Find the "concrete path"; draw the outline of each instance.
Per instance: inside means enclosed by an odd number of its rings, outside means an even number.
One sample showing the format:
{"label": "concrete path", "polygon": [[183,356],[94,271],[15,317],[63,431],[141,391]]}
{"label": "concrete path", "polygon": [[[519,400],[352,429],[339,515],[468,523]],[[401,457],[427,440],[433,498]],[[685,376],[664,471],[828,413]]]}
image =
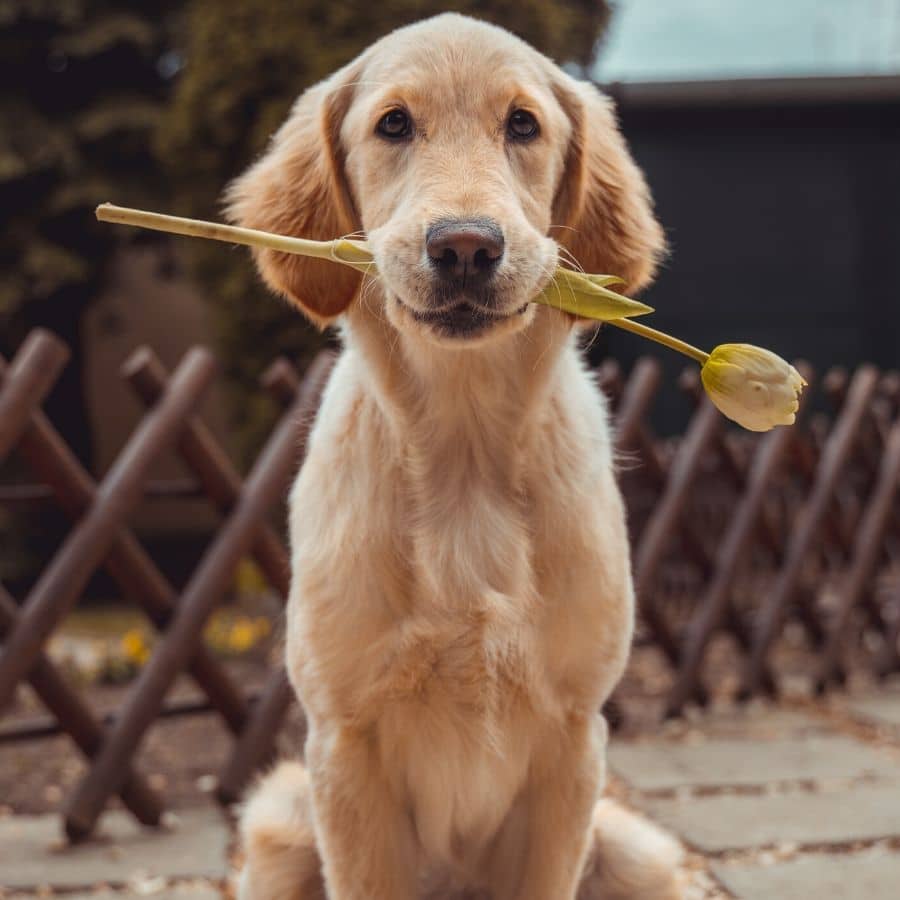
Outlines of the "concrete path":
{"label": "concrete path", "polygon": [[228,851],[231,838],[229,823],[219,810],[211,808],[181,810],[167,818],[167,826],[162,829],[143,829],[125,812],[109,812],[103,817],[97,837],[82,844],[68,846],[60,836],[60,816],[12,817],[0,820],[0,896],[18,898],[59,894],[69,898],[99,898],[103,900],[155,896],[177,900],[209,900],[220,897],[228,874]]}
{"label": "concrete path", "polygon": [[900,892],[900,686],[859,697],[788,709],[769,709],[759,706],[667,725],[659,737],[613,741],[609,766],[620,782],[629,803],[678,835],[689,849],[694,876],[689,896],[693,900],[733,897],[749,900],[898,900]]}
{"label": "concrete path", "polygon": [[[678,835],[686,843],[692,880],[688,899],[741,898],[752,900],[897,900],[900,891],[900,684],[895,689],[809,707],[771,708],[756,706],[669,724],[652,737],[614,740],[609,753],[615,793]],[[179,811],[166,830],[140,830],[124,812],[107,813],[96,840],[69,849],[61,840],[59,816],[0,818],[0,899],[60,896],[73,900],[118,900],[153,896],[175,900],[208,900],[226,896],[233,831],[224,815],[212,807]]]}

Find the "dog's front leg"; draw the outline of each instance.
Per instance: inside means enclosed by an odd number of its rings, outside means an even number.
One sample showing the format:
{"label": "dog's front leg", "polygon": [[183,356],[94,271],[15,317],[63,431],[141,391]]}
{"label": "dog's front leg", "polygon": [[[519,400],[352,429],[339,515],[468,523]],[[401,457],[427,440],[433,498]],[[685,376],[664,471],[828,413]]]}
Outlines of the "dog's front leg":
{"label": "dog's front leg", "polygon": [[509,870],[495,873],[493,896],[499,900],[575,900],[589,844],[593,810],[604,782],[607,727],[602,717],[593,715],[570,715],[564,724],[564,731],[555,735],[540,748],[531,768],[521,806],[526,823],[524,839],[518,859],[518,874]]}
{"label": "dog's front leg", "polygon": [[315,827],[329,900],[416,900],[418,885],[418,847],[409,813],[391,791],[378,758],[372,734],[346,730],[326,736],[311,736],[307,746],[307,760],[312,780]]}

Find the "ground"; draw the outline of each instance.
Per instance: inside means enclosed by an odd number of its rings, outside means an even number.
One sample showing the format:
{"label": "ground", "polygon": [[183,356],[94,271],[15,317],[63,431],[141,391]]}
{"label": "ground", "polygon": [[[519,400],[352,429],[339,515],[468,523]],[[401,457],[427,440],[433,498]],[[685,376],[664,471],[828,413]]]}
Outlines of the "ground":
{"label": "ground", "polygon": [[900,682],[877,691],[775,706],[756,704],[739,710],[731,708],[669,724],[662,733],[613,741],[609,762],[627,802],[678,835],[689,849],[689,864],[693,872],[690,900],[734,897],[752,900],[822,900],[834,897],[843,900],[888,900],[896,897],[900,874]]}
{"label": "ground", "polygon": [[[895,897],[900,877],[900,681],[878,689],[826,699],[720,708],[653,729],[616,735],[610,748],[611,793],[676,833],[686,844],[691,875],[690,900],[737,897],[749,900],[795,900],[840,897],[844,900],[887,900]],[[70,850],[59,841],[59,816],[49,811],[68,785],[67,770],[55,764],[56,783],[45,779],[48,764],[70,755],[55,740],[41,742],[39,765],[34,744],[0,750],[1,796],[13,798],[0,821],[0,894],[5,900],[62,894],[73,900],[96,896],[108,900],[153,896],[197,900],[228,896],[234,822],[209,797],[219,756],[213,736],[219,727],[212,715],[158,725],[142,754],[145,770],[164,777],[177,807],[165,831],[142,831],[119,809],[105,814],[100,839]],[[204,760],[173,778],[165,750],[175,735],[165,729],[177,729],[183,771],[185,741],[207,750],[196,758]],[[9,784],[13,752],[32,758],[19,772],[43,771],[43,784],[57,784],[51,800],[23,775],[26,791]],[[282,750],[290,746],[290,728]]]}

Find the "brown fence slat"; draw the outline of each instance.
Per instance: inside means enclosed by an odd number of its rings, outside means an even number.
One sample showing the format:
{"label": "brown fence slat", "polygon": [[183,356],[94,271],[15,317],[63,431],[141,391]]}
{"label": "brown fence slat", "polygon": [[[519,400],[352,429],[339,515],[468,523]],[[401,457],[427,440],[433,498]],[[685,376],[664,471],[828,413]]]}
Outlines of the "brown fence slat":
{"label": "brown fence slat", "polygon": [[[650,358],[641,358],[636,365],[622,404],[621,415],[617,417],[615,431],[617,452],[627,456],[632,443],[637,453],[638,460],[631,474],[640,474],[660,493],[665,487],[670,468],[662,459],[650,430],[643,420],[648,412],[658,386],[661,371],[658,363]],[[685,551],[704,574],[708,575],[711,569],[711,562],[701,537],[690,521],[683,520],[680,538]]]}
{"label": "brown fence slat", "polygon": [[882,461],[880,473],[857,531],[851,562],[839,591],[839,600],[833,620],[830,625],[827,642],[821,654],[819,668],[816,678],[816,687],[821,691],[829,681],[842,675],[840,664],[840,649],[847,640],[850,616],[870,582],[883,551],[883,538],[895,503],[900,472],[900,422],[891,429]]}
{"label": "brown fence slat", "polygon": [[[104,729],[95,719],[90,710],[69,686],[53,664],[44,654],[40,653],[26,676],[34,691],[44,704],[54,715],[62,728],[72,739],[87,758],[91,759],[96,755],[104,740]],[[159,823],[162,812],[162,802],[141,776],[128,768],[119,792],[122,801],[141,823],[153,826]],[[17,605],[4,587],[0,584],[0,638],[4,637],[16,624],[19,615]]]}
{"label": "brown fence slat", "polygon": [[596,371],[597,384],[607,398],[610,408],[614,410],[618,407],[625,382],[621,368],[618,362],[612,359],[605,359]]}
{"label": "brown fence slat", "polygon": [[[213,369],[209,355],[194,350],[171,376],[147,347],[129,358],[122,373],[149,409],[100,486],[86,472],[39,408],[65,362],[66,350],[55,337],[32,333],[9,367],[0,359],[0,459],[14,449],[34,474],[34,484],[0,485],[0,501],[28,509],[55,503],[74,521],[68,536],[40,575],[20,610],[0,588],[0,710],[23,679],[28,678],[59,725],[46,718],[9,727],[0,738],[67,732],[94,763],[66,804],[66,827],[73,838],[90,832],[110,795],[118,791],[141,822],[158,822],[162,804],[129,765],[149,726],[161,715],[216,710],[234,734],[219,780],[219,799],[237,800],[254,771],[271,758],[279,729],[294,699],[283,666],[275,666],[252,700],[202,644],[203,625],[230,585],[237,562],[250,554],[276,592],[286,599],[290,580],[288,550],[267,516],[281,500],[304,452],[307,431],[334,359],[320,356],[301,382],[284,359],[273,364],[264,381],[287,409],[245,481],[194,410]],[[842,677],[851,662],[874,666],[879,675],[900,668],[900,587],[885,593],[900,556],[900,516],[896,496],[900,470],[900,375],[863,366],[851,375],[838,369],[826,374],[822,387],[837,411],[807,416],[799,425],[757,438],[737,438],[704,395],[695,371],[679,380],[696,405],[684,437],[660,441],[648,423],[660,380],[660,364],[644,357],[625,378],[618,364],[607,361],[596,374],[615,414],[615,448],[622,462],[622,488],[631,506],[636,592],[649,639],[664,653],[673,680],[664,702],[667,715],[677,714],[690,700],[708,701],[703,664],[714,636],[733,635],[741,651],[728,661],[742,677],[741,697],[777,689],[774,642],[788,616],[804,626],[811,640],[809,662],[820,688]],[[43,645],[101,564],[129,599],[138,603],[161,633],[154,650],[116,715],[95,716],[43,654]],[[141,500],[157,496],[206,498],[224,519],[180,596],[135,538],[126,519]],[[176,448],[191,476],[164,483],[148,481],[148,468],[164,449]],[[166,693],[182,671],[189,671],[206,697],[166,706]],[[844,657],[843,644],[858,640],[860,627],[885,637],[875,658]],[[750,555],[758,550],[762,571],[755,619],[744,610]],[[820,571],[827,595],[806,574]]]}
{"label": "brown fence slat", "polygon": [[[53,716],[38,716],[15,722],[0,728],[0,744],[19,743],[39,739],[50,738],[64,735],[66,731]],[[188,717],[195,715],[214,714],[219,712],[206,696],[200,694],[167,702],[161,709],[157,718],[161,720]],[[97,717],[98,723],[105,728],[109,727],[117,720],[117,714],[113,711],[108,711]],[[255,704],[259,695],[259,691],[251,690],[245,694],[245,700],[248,706]]]}
{"label": "brown fence slat", "polygon": [[677,665],[680,649],[678,641],[655,602],[653,588],[662,561],[675,537],[675,530],[686,508],[688,494],[699,473],[704,455],[717,429],[723,426],[721,416],[710,401],[705,400],[695,415],[671,465],[666,486],[638,542],[634,565],[635,589],[642,615],[650,627],[655,639],[672,664]]}
{"label": "brown fence slat", "polygon": [[[277,737],[287,711],[296,699],[283,665],[278,665],[269,677],[254,709],[254,715],[248,726],[238,738],[219,776],[216,794],[221,802],[227,804],[238,802],[255,771],[271,761]],[[297,747],[298,755],[303,747]]]}
{"label": "brown fence slat", "polygon": [[[68,517],[76,521],[95,503],[96,484],[44,415],[40,411],[32,413],[29,426],[23,434],[18,449],[28,465],[47,485]],[[177,599],[176,591],[150,558],[127,527],[121,527],[104,562],[105,568],[127,597],[137,602],[157,628],[163,629],[169,620]],[[192,661],[191,674],[223,716],[230,729],[236,733],[243,727],[247,714],[246,701],[218,663],[205,650],[201,650]],[[4,364],[0,359],[0,378],[4,372]]]}
{"label": "brown fence slat", "polygon": [[[883,644],[876,656],[874,662],[874,671],[879,678],[884,678],[897,671],[900,666],[900,651],[898,651],[898,642],[900,642],[900,615],[896,615],[886,628]],[[900,609],[900,585],[896,585],[889,599],[895,609]]]}
{"label": "brown fence slat", "polygon": [[[738,571],[752,548],[764,510],[767,492],[777,474],[782,468],[795,437],[791,428],[776,428],[763,437],[758,447],[744,483],[744,489],[722,541],[716,557],[713,575],[698,603],[697,609],[686,630],[674,682],[666,702],[666,716],[673,716],[681,712],[686,702],[695,696],[706,648],[725,618]],[[800,370],[808,383],[813,384],[813,374],[808,366]],[[806,403],[808,392],[800,402]]]}
{"label": "brown fence slat", "polygon": [[96,491],[91,507],[70,533],[29,594],[16,625],[0,650],[0,712],[9,704],[16,686],[36,660],[41,648],[56,626],[73,606],[97,566],[107,554],[125,517],[139,503],[150,464],[174,441],[182,424],[210,381],[214,370],[213,360],[206,351],[194,350],[188,353],[173,379],[172,389],[158,406],[144,418]]}
{"label": "brown fence slat", "polygon": [[[282,671],[276,671],[257,700],[252,720],[240,735],[219,779],[218,794],[224,803],[236,799],[255,768],[268,756],[279,726],[294,696]],[[179,442],[178,451],[203,485],[209,497],[223,512],[227,512],[237,500],[242,489],[240,476],[216,445],[210,431],[196,419],[189,423]],[[269,524],[261,521],[258,534],[250,551],[271,584],[286,601],[289,589],[289,563],[287,551]],[[128,379],[145,403],[153,404],[165,389],[166,373],[157,358],[147,355],[129,373]],[[264,376],[271,390],[281,399],[293,400],[300,386],[293,369],[285,360],[273,364]],[[315,362],[307,374],[307,383],[319,394],[333,362],[329,353]],[[305,451],[305,435],[302,430],[297,452],[301,462]],[[318,405],[318,398],[308,400],[306,406]]]}
{"label": "brown fence slat", "polygon": [[302,409],[303,392],[290,413],[282,418],[254,464],[238,501],[201,560],[184,590],[177,610],[163,639],[159,642],[145,667],[140,673],[121,716],[116,722],[89,772],[71,796],[66,809],[67,830],[77,834],[91,832],[110,794],[120,785],[128,761],[161,708],[165,694],[198,647],[205,622],[227,588],[237,564],[251,547],[260,523],[271,508],[281,497],[294,470],[296,457],[296,428],[293,416],[310,412]]}
{"label": "brown fence slat", "polygon": [[[31,507],[50,505],[55,499],[55,493],[49,485],[41,483],[31,484],[0,484],[0,505]],[[205,496],[201,487],[195,480],[185,479],[159,479],[147,483],[144,492],[144,500],[201,499]]]}
{"label": "brown fence slat", "polygon": [[[646,439],[646,432],[643,421],[648,412],[657,391],[661,375],[661,367],[656,360],[645,357],[638,361],[624,388],[614,424],[614,436],[616,450],[620,453],[626,453],[636,449],[641,450],[645,465],[649,467],[651,475],[660,474],[660,466],[654,447]],[[648,444],[651,449],[648,453]]]}
{"label": "brown fence slat", "polygon": [[[219,778],[218,796],[224,803],[237,800],[255,770],[269,759],[273,751],[279,726],[294,697],[283,668],[279,666],[269,677],[258,702],[252,711],[251,720],[244,732],[239,736]],[[297,446],[298,468],[305,458],[309,424],[315,414],[335,361],[334,355],[323,353],[314,361],[301,384],[297,384],[294,369],[282,361],[271,368],[265,377],[270,390],[284,399],[296,393],[295,408],[300,410],[299,439]]]}
{"label": "brown fence slat", "polygon": [[835,427],[827,439],[810,495],[790,534],[783,564],[774,586],[762,605],[754,632],[754,640],[747,663],[741,693],[748,697],[761,689],[767,667],[767,655],[788,612],[788,607],[796,598],[803,568],[807,558],[815,549],[814,545],[829,509],[837,480],[849,458],[858,432],[877,384],[877,372],[872,366],[862,366],[854,375]]}
{"label": "brown fence slat", "polygon": [[[714,435],[710,448],[718,457],[737,494],[742,494],[746,488],[748,474],[728,441],[725,429],[719,429]],[[695,405],[699,407],[705,397],[699,372],[696,368],[684,369],[679,379],[679,385],[694,401]],[[778,554],[782,551],[781,537],[762,510],[757,520],[758,535],[769,551]],[[803,363],[799,361],[798,366],[805,379],[807,372],[812,371]],[[809,397],[809,391],[805,391],[804,397]]]}
{"label": "brown fence slat", "polygon": [[9,366],[10,375],[0,393],[0,463],[5,459],[27,426],[31,412],[39,407],[55,383],[69,356],[69,351],[58,338],[46,331],[40,329],[31,332]]}
{"label": "brown fence slat", "polygon": [[[177,450],[202,487],[206,495],[221,512],[228,512],[238,500],[242,489],[241,477],[224,452],[218,445],[209,429],[196,417],[190,417],[177,443]],[[272,586],[286,599],[289,588],[289,562],[287,553],[281,540],[269,524],[262,521],[251,552]],[[158,358],[147,347],[138,359],[133,360],[124,373],[126,379],[144,403],[150,408],[164,395],[170,378]]]}

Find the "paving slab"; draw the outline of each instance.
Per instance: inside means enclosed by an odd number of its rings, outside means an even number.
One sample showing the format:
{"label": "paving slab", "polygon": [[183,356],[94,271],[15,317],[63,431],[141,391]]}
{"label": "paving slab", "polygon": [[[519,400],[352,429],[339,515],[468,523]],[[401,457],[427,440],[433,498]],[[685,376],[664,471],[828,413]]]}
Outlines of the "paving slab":
{"label": "paving slab", "polygon": [[716,876],[729,891],[742,900],[828,900],[833,897],[842,900],[896,900],[900,883],[900,854],[879,852],[825,857],[814,855],[766,866],[730,865],[716,862],[712,867]]}
{"label": "paving slab", "polygon": [[[146,900],[156,898],[160,900],[220,900],[226,895],[217,888],[206,886],[197,887],[183,886],[165,886],[159,890],[150,892],[146,889],[138,892],[128,890],[118,891],[104,889],[92,892],[67,893],[63,895],[56,895],[65,900]],[[15,893],[7,896],[9,900],[37,900],[36,894],[31,893],[27,894]]]}
{"label": "paving slab", "polygon": [[704,852],[717,852],[788,843],[803,845],[838,843],[900,836],[900,783],[864,786],[825,792],[792,791],[787,793],[750,795],[726,794],[669,798],[634,798],[637,805],[652,817]]}
{"label": "paving slab", "polygon": [[843,735],[803,734],[787,738],[754,741],[726,738],[706,738],[685,742],[663,740],[626,742],[611,742],[609,760],[612,770],[638,789],[646,791],[683,787],[758,786],[774,782],[875,777],[900,780],[900,756],[888,749],[872,746]]}
{"label": "paving slab", "polygon": [[109,812],[102,818],[96,839],[70,847],[60,839],[60,816],[14,817],[0,820],[0,884],[9,889],[22,889],[43,886],[67,889],[87,888],[95,884],[126,885],[134,880],[190,878],[221,878],[227,875],[228,826],[222,814],[214,808],[179,810],[172,828],[163,829],[143,828],[123,812]]}
{"label": "paving slab", "polygon": [[900,690],[895,689],[852,699],[848,704],[848,708],[852,714],[875,723],[900,728]]}
{"label": "paving slab", "polygon": [[676,719],[668,723],[675,733],[679,731],[714,737],[730,737],[772,739],[831,730],[831,724],[825,719],[798,708],[780,708],[758,704],[741,705],[713,708],[680,720]]}

